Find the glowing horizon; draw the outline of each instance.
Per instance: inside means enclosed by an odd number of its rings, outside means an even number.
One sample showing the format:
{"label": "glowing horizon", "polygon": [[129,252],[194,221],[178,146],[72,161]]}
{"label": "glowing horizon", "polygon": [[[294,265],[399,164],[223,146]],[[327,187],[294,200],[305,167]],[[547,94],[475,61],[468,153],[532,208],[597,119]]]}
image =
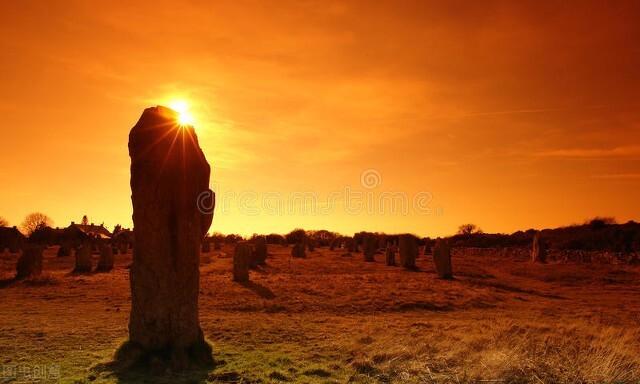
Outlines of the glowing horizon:
{"label": "glowing horizon", "polygon": [[[359,231],[410,232],[423,236],[449,235],[463,223],[474,223],[488,233],[567,225],[598,216],[614,216],[621,222],[640,218],[636,192],[640,187],[640,90],[637,3],[542,4],[535,2],[467,4],[463,7],[428,1],[400,6],[392,3],[287,3],[275,8],[262,3],[192,3],[175,8],[171,3],[114,5],[96,12],[94,6],[78,1],[53,9],[16,1],[5,5],[0,26],[0,48],[7,58],[0,62],[0,111],[3,117],[3,164],[0,168],[0,216],[17,226],[29,212],[40,211],[65,226],[87,214],[94,222],[131,227],[128,133],[146,107],[181,102],[181,121],[195,126],[199,142],[212,168],[212,187],[227,207],[217,210],[211,231],[241,234],[287,232],[296,227],[331,230],[347,234]],[[410,204],[409,210],[380,210],[394,195]],[[358,192],[364,197],[365,209],[353,209]],[[305,211],[268,205],[305,206]],[[310,193],[315,202],[302,201]],[[174,20],[191,20],[177,26]]]}

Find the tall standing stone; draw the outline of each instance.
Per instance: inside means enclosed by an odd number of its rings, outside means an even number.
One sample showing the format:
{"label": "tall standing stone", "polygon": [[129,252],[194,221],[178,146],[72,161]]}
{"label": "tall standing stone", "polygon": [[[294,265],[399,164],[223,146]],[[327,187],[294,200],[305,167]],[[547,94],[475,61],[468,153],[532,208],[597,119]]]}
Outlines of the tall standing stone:
{"label": "tall standing stone", "polygon": [[547,252],[546,245],[541,238],[540,232],[536,232],[533,238],[532,248],[531,253],[531,262],[545,263],[546,261]]}
{"label": "tall standing stone", "polygon": [[246,242],[240,242],[236,244],[234,253],[233,258],[233,281],[244,283],[249,281],[249,270],[251,262],[253,249],[250,243]]}
{"label": "tall standing stone", "polygon": [[62,243],[59,248],[57,253],[57,257],[63,257],[70,256],[71,254],[71,245],[65,242],[66,243]]}
{"label": "tall standing stone", "polygon": [[392,244],[391,244],[387,246],[386,251],[385,257],[387,266],[396,266],[395,262],[396,246]]}
{"label": "tall standing stone", "polygon": [[292,257],[297,258],[306,258],[306,251],[305,249],[306,247],[304,242],[298,242],[292,247],[292,251],[291,253]]}
{"label": "tall standing stone", "polygon": [[134,232],[133,260],[130,271],[130,279],[132,298],[129,326],[129,349],[138,350],[144,356],[170,360],[170,367],[178,370],[212,363],[211,348],[205,341],[199,322],[198,300],[199,288],[199,264],[201,243],[212,222],[215,196],[209,188],[210,167],[199,145],[193,126],[179,125],[177,112],[163,106],[147,108],[129,134],[129,154],[131,158],[131,180]]}
{"label": "tall standing stone", "polygon": [[92,247],[90,243],[86,242],[76,249],[75,254],[75,267],[73,271],[75,273],[88,273],[92,271]]}
{"label": "tall standing stone", "polygon": [[356,252],[356,247],[354,239],[351,237],[349,237],[345,239],[344,244],[344,248],[345,248],[347,252]]}
{"label": "tall standing stone", "polygon": [[253,255],[251,265],[252,269],[259,265],[266,265],[267,254],[268,254],[266,239],[264,236],[257,236],[253,241]]}
{"label": "tall standing stone", "polygon": [[364,260],[367,262],[375,262],[375,254],[377,250],[377,241],[375,236],[371,234],[365,234],[362,239],[363,243],[363,248]]}
{"label": "tall standing stone", "polygon": [[21,279],[39,276],[42,274],[43,260],[43,247],[32,245],[25,246],[22,254],[18,260],[16,267],[16,279]]}
{"label": "tall standing stone", "polygon": [[96,266],[96,271],[103,272],[107,272],[112,270],[114,266],[114,255],[112,246],[108,244],[103,244],[100,249],[100,256],[97,267]]}
{"label": "tall standing stone", "polygon": [[416,269],[416,259],[418,255],[418,245],[416,240],[414,236],[406,234],[407,235],[399,235],[399,242],[400,264],[406,269]]}
{"label": "tall standing stone", "polygon": [[435,268],[439,278],[444,279],[452,279],[453,275],[451,259],[451,249],[447,242],[443,240],[438,240],[433,250],[433,257]]}

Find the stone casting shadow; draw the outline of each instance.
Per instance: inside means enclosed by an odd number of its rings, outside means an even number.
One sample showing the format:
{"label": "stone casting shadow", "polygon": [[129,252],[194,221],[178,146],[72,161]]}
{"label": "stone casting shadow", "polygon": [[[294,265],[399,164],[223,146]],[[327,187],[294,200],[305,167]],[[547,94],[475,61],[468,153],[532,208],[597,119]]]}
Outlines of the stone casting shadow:
{"label": "stone casting shadow", "polygon": [[261,297],[270,300],[275,298],[276,297],[274,293],[267,287],[257,283],[249,281],[250,282],[245,282],[241,283],[241,285],[255,293]]}

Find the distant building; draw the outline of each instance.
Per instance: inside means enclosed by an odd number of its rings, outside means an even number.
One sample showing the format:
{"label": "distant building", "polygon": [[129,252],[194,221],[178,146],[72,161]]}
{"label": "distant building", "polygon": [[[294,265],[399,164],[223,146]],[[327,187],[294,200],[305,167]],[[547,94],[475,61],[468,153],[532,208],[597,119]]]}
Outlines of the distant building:
{"label": "distant building", "polygon": [[87,225],[72,223],[68,227],[64,229],[64,240],[72,243],[79,244],[86,241],[99,240],[110,240],[112,236],[111,232],[102,225],[95,225],[92,223]]}
{"label": "distant building", "polygon": [[15,227],[0,227],[0,252],[4,252],[7,247],[12,253],[18,252],[22,247],[26,240],[25,236]]}

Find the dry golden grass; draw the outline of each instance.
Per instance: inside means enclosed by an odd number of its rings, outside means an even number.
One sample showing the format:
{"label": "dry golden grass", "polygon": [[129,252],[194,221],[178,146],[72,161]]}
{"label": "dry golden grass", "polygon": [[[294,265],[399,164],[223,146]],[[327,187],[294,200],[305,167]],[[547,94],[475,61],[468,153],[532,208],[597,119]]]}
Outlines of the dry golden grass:
{"label": "dry golden grass", "polygon": [[201,264],[201,323],[206,336],[214,345],[216,367],[208,371],[149,378],[138,373],[116,374],[100,364],[108,361],[119,344],[126,340],[129,305],[128,268],[131,256],[116,256],[116,268],[110,273],[72,275],[73,257],[56,258],[54,247],[45,252],[45,277],[22,282],[11,282],[16,256],[5,254],[0,257],[0,273],[5,279],[0,285],[0,366],[60,366],[60,382],[294,382],[298,383],[385,382],[411,383],[499,381],[533,383],[634,383],[640,381],[640,269],[628,266],[534,265],[510,258],[467,256],[463,252],[454,254],[455,281],[437,280],[430,258],[419,256],[417,273],[383,265],[383,255],[376,255],[376,263],[364,263],[362,253],[345,258],[340,251],[316,250],[303,260],[289,258],[290,249],[272,245],[267,267],[251,273],[252,284],[243,285],[231,282],[230,248],[211,253]]}

